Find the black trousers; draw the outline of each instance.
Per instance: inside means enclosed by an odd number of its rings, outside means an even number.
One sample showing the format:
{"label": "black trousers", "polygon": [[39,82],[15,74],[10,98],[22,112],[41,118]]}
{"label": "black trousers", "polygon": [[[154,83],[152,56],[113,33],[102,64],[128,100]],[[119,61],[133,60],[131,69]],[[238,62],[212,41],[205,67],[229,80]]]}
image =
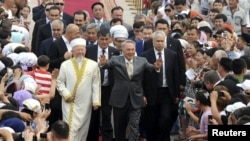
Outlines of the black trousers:
{"label": "black trousers", "polygon": [[157,99],[156,104],[152,105],[147,105],[145,109],[145,117],[147,122],[146,127],[147,141],[170,141],[170,132],[175,121],[176,121],[178,114],[178,104],[176,104],[170,101],[169,92],[168,88],[159,88],[158,91],[157,95]]}
{"label": "black trousers", "polygon": [[139,128],[139,124],[141,112],[141,109],[134,109],[131,104],[130,101],[129,97],[124,107],[123,108],[113,107],[114,120],[114,124],[115,136],[116,141],[127,141],[126,138],[126,131],[127,127],[129,128],[128,141],[138,141],[140,133]]}
{"label": "black trousers", "polygon": [[[87,138],[87,141],[98,141],[99,139],[99,132],[101,129],[102,139],[104,141],[112,141],[113,139],[113,130],[111,122],[111,115],[112,107],[113,106],[109,105],[109,101],[111,90],[110,86],[102,86],[101,89],[101,108],[97,110],[92,110],[91,118],[90,123],[89,130]],[[100,121],[101,119],[101,123],[100,125]]]}

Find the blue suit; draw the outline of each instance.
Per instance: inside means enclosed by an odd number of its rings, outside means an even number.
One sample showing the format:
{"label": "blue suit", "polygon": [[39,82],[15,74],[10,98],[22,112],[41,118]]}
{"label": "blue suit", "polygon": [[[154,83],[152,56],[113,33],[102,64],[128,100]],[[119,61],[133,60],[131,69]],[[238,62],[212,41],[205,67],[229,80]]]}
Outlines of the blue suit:
{"label": "blue suit", "polygon": [[136,44],[136,52],[139,57],[143,51],[144,41],[145,40],[140,40],[142,41],[137,41]]}

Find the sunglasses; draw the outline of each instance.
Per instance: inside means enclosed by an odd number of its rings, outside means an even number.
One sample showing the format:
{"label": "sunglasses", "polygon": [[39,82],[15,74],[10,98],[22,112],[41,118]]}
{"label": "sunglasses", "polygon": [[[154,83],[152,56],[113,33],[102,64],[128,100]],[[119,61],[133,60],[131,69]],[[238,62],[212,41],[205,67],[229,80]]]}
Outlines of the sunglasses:
{"label": "sunglasses", "polygon": [[171,12],[171,9],[165,9],[165,12]]}
{"label": "sunglasses", "polygon": [[44,9],[47,11],[51,10],[48,8],[49,9]]}
{"label": "sunglasses", "polygon": [[53,4],[63,6],[65,4],[63,3],[55,3]]}

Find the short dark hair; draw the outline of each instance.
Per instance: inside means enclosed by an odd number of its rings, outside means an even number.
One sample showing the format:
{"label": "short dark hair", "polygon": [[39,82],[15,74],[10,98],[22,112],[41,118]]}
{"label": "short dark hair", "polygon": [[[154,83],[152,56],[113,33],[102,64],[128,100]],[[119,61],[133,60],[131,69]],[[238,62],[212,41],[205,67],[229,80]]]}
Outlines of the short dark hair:
{"label": "short dark hair", "polygon": [[110,21],[110,25],[111,27],[112,23],[116,23],[120,21],[122,26],[122,23],[123,25],[122,19],[118,18],[114,18]]}
{"label": "short dark hair", "polygon": [[140,28],[145,26],[144,22],[135,22],[133,25],[133,29],[136,28]]}
{"label": "short dark hair", "polygon": [[215,8],[212,8],[211,10],[210,8],[210,12],[217,13],[219,13],[219,10]]}
{"label": "short dark hair", "polygon": [[168,27],[169,27],[169,23],[164,19],[160,19],[156,21],[155,26],[155,27],[159,24],[166,24],[167,26]]}
{"label": "short dark hair", "polygon": [[39,67],[43,67],[47,66],[50,62],[50,61],[49,57],[45,55],[42,55],[38,57],[37,64]]}
{"label": "short dark hair", "polygon": [[100,2],[96,2],[92,4],[91,9],[93,10],[96,5],[101,5],[102,8],[104,8],[104,4]]}
{"label": "short dark hair", "polygon": [[222,19],[225,23],[227,20],[227,19],[226,15],[222,14],[217,14],[214,19]]}
{"label": "short dark hair", "polygon": [[175,0],[175,5],[174,3],[175,6],[180,5],[186,5],[186,0]]}
{"label": "short dark hair", "polygon": [[124,10],[121,6],[117,6],[111,9],[111,13],[112,13],[116,10],[120,10],[124,11]]}
{"label": "short dark hair", "polygon": [[80,10],[76,10],[78,11],[75,11],[73,15],[75,16],[76,15],[83,15],[84,16],[84,20],[88,19],[87,18],[87,15],[84,11]]}
{"label": "short dark hair", "polygon": [[238,58],[239,59],[234,59],[231,64],[231,66],[233,73],[237,75],[242,74],[243,70],[243,69],[247,68],[247,64],[246,64],[245,60]]}
{"label": "short dark hair", "polygon": [[223,57],[222,59],[221,57],[219,64],[226,72],[230,72],[232,69],[231,68],[231,64],[232,60],[229,58]]}
{"label": "short dark hair", "polygon": [[61,10],[59,6],[53,5],[55,6],[53,6],[49,8],[49,12],[52,10],[59,10],[60,14],[61,12]]}
{"label": "short dark hair", "polygon": [[55,136],[58,138],[64,139],[68,139],[69,135],[69,126],[65,121],[59,120],[54,123],[53,124],[51,130],[54,134],[55,132]]}
{"label": "short dark hair", "polygon": [[101,29],[100,29],[97,34],[98,39],[100,36],[105,36],[109,35],[110,37],[110,33],[109,29],[105,28]]}

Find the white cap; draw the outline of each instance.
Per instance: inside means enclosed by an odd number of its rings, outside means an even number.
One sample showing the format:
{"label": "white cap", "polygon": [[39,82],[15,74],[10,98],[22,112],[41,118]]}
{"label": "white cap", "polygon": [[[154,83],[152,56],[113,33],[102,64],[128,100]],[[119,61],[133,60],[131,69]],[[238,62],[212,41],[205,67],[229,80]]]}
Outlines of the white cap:
{"label": "white cap", "polygon": [[128,36],[128,32],[127,31],[119,30],[118,31],[114,31],[113,36],[115,38],[126,38],[127,40]]}
{"label": "white cap", "polygon": [[34,99],[25,99],[27,100],[23,101],[23,106],[30,110],[34,112],[39,113],[41,112],[41,105],[39,101]]}
{"label": "white cap", "polygon": [[2,51],[2,53],[5,57],[6,56],[9,54],[14,53],[15,48],[20,47],[18,46],[25,47],[23,44],[19,43],[9,43],[5,45]]}
{"label": "white cap", "polygon": [[237,84],[238,87],[240,87],[245,91],[246,90],[250,90],[250,80],[246,80],[242,83]]}
{"label": "white cap", "polygon": [[209,27],[207,28],[212,29],[210,24],[206,21],[202,21],[198,23],[197,28],[199,29],[201,27]]}
{"label": "white cap", "polygon": [[244,103],[240,102],[236,102],[236,103],[228,105],[226,108],[227,113],[228,112],[232,112],[231,113],[240,108],[246,107],[246,105]]}
{"label": "white cap", "polygon": [[11,133],[15,133],[15,132],[11,127],[3,126],[5,127],[0,127],[0,129],[3,129],[9,131]]}
{"label": "white cap", "polygon": [[26,69],[28,68],[26,67],[32,67],[37,64],[37,57],[34,53],[30,52],[21,52],[23,53],[19,53],[17,59],[18,61],[21,65],[24,71],[27,71]]}
{"label": "white cap", "polygon": [[73,39],[70,43],[70,45],[73,49],[76,45],[77,46],[79,45],[86,46],[86,40],[82,38],[75,38],[77,39]]}
{"label": "white cap", "polygon": [[12,54],[8,54],[7,57],[9,57],[13,62],[14,67],[18,62],[18,54],[16,53],[10,53]]}
{"label": "white cap", "polygon": [[[121,33],[127,33],[127,36],[128,36],[128,32],[125,26],[121,25],[115,25],[111,27],[110,30],[110,34],[113,38],[114,36],[114,32],[116,32],[116,34]],[[127,37],[125,37],[127,38],[129,37]]]}
{"label": "white cap", "polygon": [[5,66],[2,62],[1,60],[0,63],[0,71],[2,71],[5,67]]}

